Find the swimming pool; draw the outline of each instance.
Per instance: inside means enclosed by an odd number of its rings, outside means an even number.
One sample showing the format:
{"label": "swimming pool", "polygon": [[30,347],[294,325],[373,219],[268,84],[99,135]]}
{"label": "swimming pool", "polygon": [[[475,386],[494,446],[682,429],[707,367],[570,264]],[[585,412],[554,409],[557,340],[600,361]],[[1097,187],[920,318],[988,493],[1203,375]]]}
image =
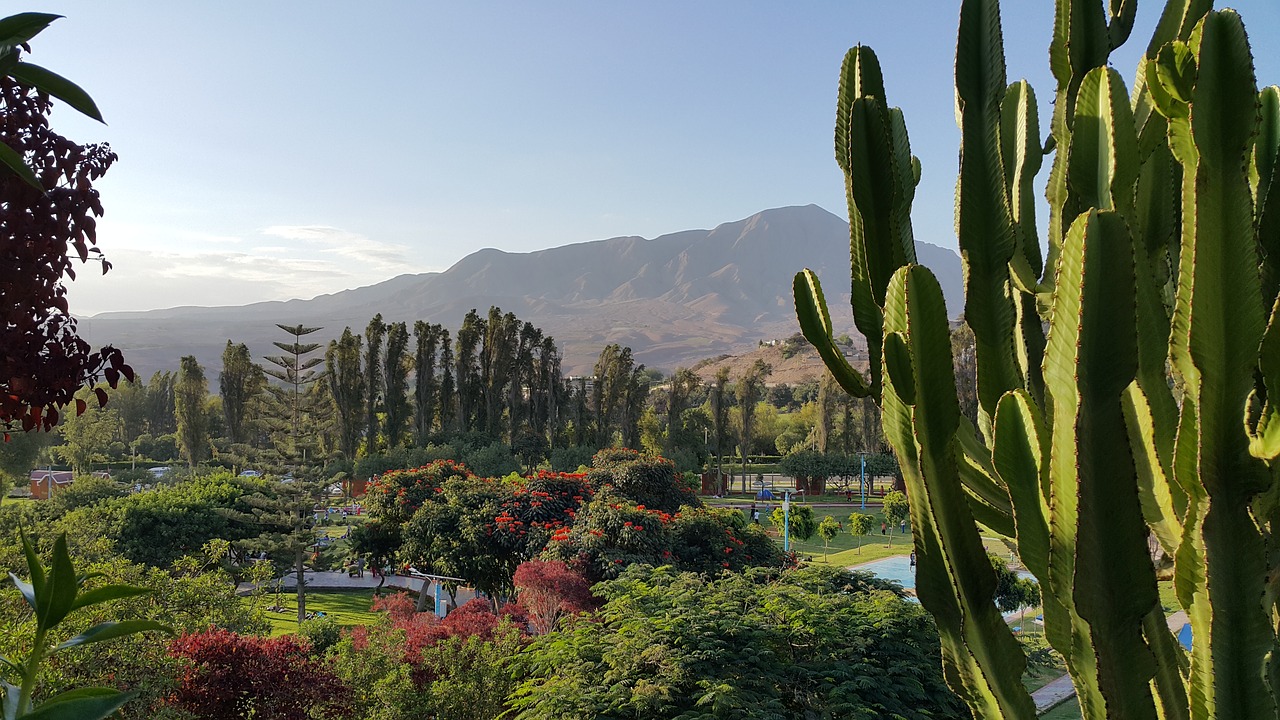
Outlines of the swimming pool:
{"label": "swimming pool", "polygon": [[905,555],[891,557],[851,567],[850,570],[868,571],[880,578],[896,582],[906,589],[915,590],[915,568],[910,566],[910,557]]}
{"label": "swimming pool", "polygon": [[[880,578],[897,582],[905,589],[915,591],[915,568],[910,565],[910,556],[903,555],[891,557],[851,567],[851,570],[869,571]],[[1022,578],[1033,578],[1032,574],[1024,570],[1020,570],[1016,572]]]}

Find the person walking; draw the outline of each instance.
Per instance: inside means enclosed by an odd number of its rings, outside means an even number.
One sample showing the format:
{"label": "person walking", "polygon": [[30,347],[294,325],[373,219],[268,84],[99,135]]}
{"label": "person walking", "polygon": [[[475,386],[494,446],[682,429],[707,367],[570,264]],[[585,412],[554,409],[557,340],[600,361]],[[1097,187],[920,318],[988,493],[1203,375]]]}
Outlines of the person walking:
{"label": "person walking", "polygon": [[887,533],[887,522],[882,522],[882,535],[886,535]]}

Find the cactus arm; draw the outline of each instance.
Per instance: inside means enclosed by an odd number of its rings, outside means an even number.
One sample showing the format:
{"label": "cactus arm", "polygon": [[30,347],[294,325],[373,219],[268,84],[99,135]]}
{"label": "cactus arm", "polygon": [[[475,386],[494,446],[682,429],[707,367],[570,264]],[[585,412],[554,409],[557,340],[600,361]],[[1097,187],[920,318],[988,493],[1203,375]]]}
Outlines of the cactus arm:
{"label": "cactus arm", "polygon": [[1256,389],[1250,393],[1246,414],[1245,424],[1249,439],[1249,451],[1255,457],[1271,462],[1280,456],[1280,302],[1275,302],[1259,349],[1259,369],[1266,391],[1264,400]]}
{"label": "cactus arm", "polygon": [[847,53],[842,66],[837,103],[835,150],[837,161],[844,174],[849,217],[851,261],[851,294],[855,323],[869,344],[871,394],[878,394],[881,377],[882,310],[886,286],[893,271],[916,258],[910,223],[910,206],[915,193],[917,163],[910,154],[909,141],[901,112],[888,106],[879,63],[870,47],[857,46]]}
{"label": "cactus arm", "polygon": [[1049,535],[1047,520],[1050,511],[1046,459],[1048,452],[1044,424],[1038,409],[1025,391],[1010,391],[999,402],[993,430],[993,464],[1001,479],[1008,489],[1013,508],[1019,554],[1029,570],[1044,586],[1048,579]]}
{"label": "cactus arm", "polygon": [[955,461],[955,436],[959,423],[945,304],[937,280],[922,266],[909,266],[896,272],[887,296],[885,330],[896,338],[885,342],[886,352],[909,353],[913,374],[905,379],[899,369],[886,374],[883,427],[899,458],[908,487],[918,560],[917,590],[922,603],[936,618],[943,647],[944,673],[953,689],[965,699],[977,716],[989,718],[1033,718],[1035,706],[1020,681],[1026,660],[994,604],[995,579],[967,503]]}
{"label": "cactus arm", "polygon": [[956,459],[961,481],[966,491],[971,510],[978,521],[997,534],[1011,539],[1015,537],[1013,509],[1008,490],[1003,486],[990,459],[990,453],[978,439],[974,428],[967,418],[961,417],[956,434]]}
{"label": "cactus arm", "polygon": [[[1067,229],[1080,211],[1084,210],[1067,183],[1068,150],[1071,146],[1076,98],[1079,86],[1087,72],[1094,68],[1105,67],[1111,47],[1111,39],[1102,4],[1094,0],[1056,0],[1054,29],[1049,51],[1051,70],[1057,82],[1051,127],[1052,143],[1056,150],[1045,192],[1050,211],[1049,220],[1047,267],[1055,267]],[[1050,290],[1056,281],[1051,274],[1046,279],[1046,290]]]}
{"label": "cactus arm", "polygon": [[1280,288],[1280,87],[1270,85],[1259,93],[1260,124],[1251,164],[1251,179],[1255,200],[1255,223],[1258,243],[1263,255],[1262,276],[1264,301],[1268,303],[1275,298]]}
{"label": "cactus arm", "polygon": [[1042,165],[1043,155],[1039,137],[1039,126],[1035,94],[1029,83],[1024,80],[1009,85],[1001,103],[1000,124],[1001,154],[1006,187],[1009,194],[1008,201],[1014,224],[1016,249],[1011,260],[1012,275],[1022,291],[1033,293],[1044,268],[1035,226],[1034,180]]}
{"label": "cactus arm", "polygon": [[1146,396],[1136,383],[1125,390],[1123,404],[1130,445],[1134,452],[1139,494],[1144,518],[1167,555],[1173,556],[1182,538],[1181,520],[1186,510],[1187,500],[1185,492],[1172,479],[1172,453],[1164,457],[1156,444],[1156,420]]}
{"label": "cactus arm", "polygon": [[1110,0],[1109,7],[1110,21],[1108,25],[1108,32],[1111,50],[1118,48],[1126,42],[1131,33],[1136,16],[1137,6],[1137,0]]}
{"label": "cactus arm", "polygon": [[1193,494],[1176,563],[1180,600],[1187,609],[1196,639],[1192,657],[1192,717],[1275,717],[1276,705],[1260,669],[1275,646],[1275,631],[1259,600],[1265,591],[1264,541],[1248,507],[1253,498],[1268,487],[1270,478],[1263,463],[1249,454],[1247,434],[1239,432],[1241,413],[1254,387],[1254,374],[1265,323],[1246,158],[1257,122],[1257,93],[1247,39],[1240,18],[1232,11],[1208,13],[1188,44],[1196,60],[1194,78],[1171,65],[1167,45],[1158,58],[1166,89],[1189,96],[1190,116],[1170,118],[1170,143],[1184,167],[1181,265],[1171,338],[1171,360],[1185,387],[1184,410],[1193,409],[1199,418],[1194,474],[1182,480],[1184,487],[1204,489]]}
{"label": "cactus arm", "polygon": [[1035,95],[1030,85],[1025,80],[1010,84],[1001,103],[1000,136],[1005,185],[1009,194],[1007,201],[1012,214],[1015,248],[1009,264],[1010,275],[1018,292],[1014,298],[1016,319],[1015,350],[1018,367],[1026,386],[1037,400],[1043,398],[1043,379],[1041,374],[1044,346],[1043,318],[1037,308],[1035,295],[1044,267],[1035,226],[1034,179],[1044,161],[1039,139],[1039,126]]}
{"label": "cactus arm", "polygon": [[1155,607],[1143,620],[1143,635],[1157,660],[1157,670],[1154,682],[1161,720],[1190,720],[1190,715],[1187,690],[1187,678],[1189,671],[1189,661],[1183,648],[1172,634],[1163,611],[1160,607]]}
{"label": "cactus arm", "polygon": [[810,270],[806,269],[796,274],[793,283],[793,293],[797,317],[804,336],[817,350],[832,375],[846,392],[855,397],[867,397],[871,391],[861,374],[848,363],[841,350],[836,346],[833,336],[833,326],[818,277]]}
{"label": "cactus arm", "polygon": [[1013,300],[1006,287],[1015,246],[1013,222],[1006,190],[999,135],[1001,102],[1006,93],[1005,68],[998,1],[994,0],[966,0],[962,3],[956,58],[956,83],[957,111],[962,138],[959,175],[956,192],[956,230],[963,263],[966,291],[965,318],[974,333],[977,362],[979,401],[984,421],[994,414],[997,402],[1004,392],[1022,385],[1015,359],[1015,313]]}
{"label": "cactus arm", "polygon": [[[1156,660],[1142,638],[1142,618],[1158,605],[1154,572],[1146,549],[1145,532],[1120,397],[1136,376],[1136,317],[1132,239],[1121,215],[1091,210],[1076,220],[1069,232],[1061,254],[1045,372],[1047,390],[1052,396],[1050,589],[1056,594],[1073,598],[1073,654],[1078,661],[1086,647],[1092,647],[1097,668],[1071,669],[1085,715],[1133,718],[1156,718],[1150,687]],[[1113,593],[1112,588],[1126,586],[1126,593]]]}

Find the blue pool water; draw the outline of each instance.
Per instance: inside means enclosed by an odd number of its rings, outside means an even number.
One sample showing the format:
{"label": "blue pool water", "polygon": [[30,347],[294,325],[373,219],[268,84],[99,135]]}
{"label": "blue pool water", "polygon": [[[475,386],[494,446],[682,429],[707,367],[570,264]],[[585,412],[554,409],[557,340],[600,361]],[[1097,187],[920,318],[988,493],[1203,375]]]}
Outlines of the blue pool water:
{"label": "blue pool water", "polygon": [[896,556],[856,566],[853,570],[868,571],[880,578],[897,582],[904,588],[914,590],[915,586],[915,568],[911,567],[909,556]]}
{"label": "blue pool water", "polygon": [[[880,578],[897,582],[904,588],[915,591],[915,568],[910,566],[910,556],[895,556],[852,567],[853,570],[868,571]],[[1017,571],[1018,576],[1026,578],[1033,578],[1032,574],[1026,571]]]}

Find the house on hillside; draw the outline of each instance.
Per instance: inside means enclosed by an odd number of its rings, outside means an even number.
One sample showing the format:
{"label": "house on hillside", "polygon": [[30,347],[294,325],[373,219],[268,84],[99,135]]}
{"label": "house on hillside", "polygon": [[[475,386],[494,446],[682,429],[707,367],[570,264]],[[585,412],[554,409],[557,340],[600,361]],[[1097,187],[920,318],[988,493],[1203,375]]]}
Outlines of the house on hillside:
{"label": "house on hillside", "polygon": [[35,499],[44,500],[71,486],[73,482],[73,476],[72,471],[34,470],[29,475],[31,495]]}

